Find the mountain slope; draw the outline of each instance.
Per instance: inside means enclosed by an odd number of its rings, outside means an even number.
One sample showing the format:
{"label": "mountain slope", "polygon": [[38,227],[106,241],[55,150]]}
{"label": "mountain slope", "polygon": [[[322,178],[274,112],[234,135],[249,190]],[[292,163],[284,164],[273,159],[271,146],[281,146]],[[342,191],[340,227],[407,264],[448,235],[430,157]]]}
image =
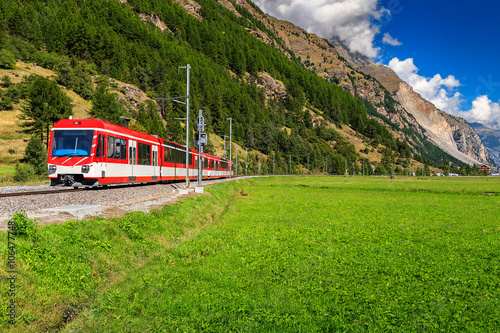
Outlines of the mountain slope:
{"label": "mountain slope", "polygon": [[356,52],[350,52],[340,41],[333,39],[332,42],[335,46],[337,50],[352,66],[358,70],[374,77],[392,93],[395,98],[401,105],[404,108],[413,115],[421,126],[426,130],[425,135],[438,146],[453,156],[468,164],[474,164],[491,163],[491,160],[486,149],[477,134],[467,121],[439,110],[432,104],[424,99],[407,84],[398,77],[396,73],[389,68],[385,66],[377,64],[371,59]]}
{"label": "mountain slope", "polygon": [[270,16],[261,16],[260,19],[269,22],[268,26],[274,30],[285,43],[286,47],[293,51],[304,66],[330,82],[335,82],[354,95],[369,101],[376,109],[375,118],[390,120],[384,122],[389,125],[397,125],[397,129],[392,126],[393,134],[400,139],[408,140],[409,144],[415,148],[421,143],[415,136],[410,137],[404,133],[404,129],[410,129],[431,141],[444,151],[461,161],[470,164],[486,163],[490,161],[487,151],[479,138],[466,121],[437,110],[433,105],[425,101],[408,86],[400,86],[405,83],[388,67],[377,64],[372,60],[356,52],[351,52],[338,40],[334,39],[328,42],[286,21],[279,20]]}
{"label": "mountain slope", "polygon": [[[93,75],[110,75],[113,79],[135,85],[150,97],[183,96],[186,90],[185,72],[177,67],[192,64],[191,79],[192,109],[203,109],[209,131],[220,136],[229,133],[228,117],[233,119],[233,143],[267,153],[275,152],[281,168],[287,169],[286,157],[292,156],[294,163],[305,165],[308,161],[317,171],[323,167],[326,159],[335,161],[330,172],[342,174],[345,166],[360,170],[363,161],[388,166],[394,162],[400,168],[411,167],[413,157],[421,163],[438,165],[451,161],[457,165],[461,163],[425,138],[425,130],[412,115],[393,98],[391,93],[372,76],[357,70],[328,42],[290,24],[268,17],[249,1],[182,0],[161,2],[150,0],[120,0],[70,1],[55,0],[48,2],[0,2],[0,15],[6,18],[8,37],[5,47],[19,59],[57,70],[64,56]],[[168,101],[161,110],[173,139],[183,142],[182,126],[172,118],[184,117],[185,107]],[[341,135],[351,130],[357,131],[353,136]],[[355,146],[346,140],[357,137]],[[136,116],[137,110],[131,109],[130,116]]]}

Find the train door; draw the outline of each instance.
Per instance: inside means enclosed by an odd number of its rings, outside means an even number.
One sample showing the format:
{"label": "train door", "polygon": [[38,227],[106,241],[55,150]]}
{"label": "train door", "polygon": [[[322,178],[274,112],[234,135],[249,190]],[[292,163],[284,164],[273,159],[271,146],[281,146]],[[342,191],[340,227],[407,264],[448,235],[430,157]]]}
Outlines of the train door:
{"label": "train door", "polygon": [[128,142],[129,158],[129,180],[135,180],[136,178],[135,172],[136,166],[135,168],[136,162],[136,156],[137,142],[133,140],[129,140]]}
{"label": "train door", "polygon": [[153,145],[152,148],[152,162],[153,172],[152,177],[153,180],[157,180],[160,174],[159,166],[158,161],[158,146]]}

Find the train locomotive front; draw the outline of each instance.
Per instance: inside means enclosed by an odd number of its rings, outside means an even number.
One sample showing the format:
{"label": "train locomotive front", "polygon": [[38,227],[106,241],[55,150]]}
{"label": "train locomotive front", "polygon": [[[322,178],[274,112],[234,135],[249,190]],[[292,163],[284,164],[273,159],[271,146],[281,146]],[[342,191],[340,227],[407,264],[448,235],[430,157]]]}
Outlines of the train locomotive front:
{"label": "train locomotive front", "polygon": [[99,186],[99,168],[95,157],[96,155],[97,138],[95,125],[93,121],[84,125],[82,120],[76,120],[66,119],[57,123],[52,130],[49,144],[48,169],[48,173],[52,186],[58,185],[75,186],[83,185],[90,186]]}

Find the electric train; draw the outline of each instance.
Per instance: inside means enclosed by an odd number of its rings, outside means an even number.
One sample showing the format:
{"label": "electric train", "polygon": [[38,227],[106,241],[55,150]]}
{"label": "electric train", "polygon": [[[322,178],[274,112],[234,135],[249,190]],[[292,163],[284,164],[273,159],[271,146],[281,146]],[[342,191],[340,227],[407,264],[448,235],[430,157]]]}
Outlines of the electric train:
{"label": "electric train", "polygon": [[[48,173],[52,186],[60,185],[78,187],[82,186],[95,187],[102,185],[115,184],[155,182],[186,180],[186,162],[189,170],[189,179],[196,180],[198,175],[198,159],[200,155],[195,149],[189,149],[189,157],[186,161],[186,146],[97,119],[64,119],[57,122],[51,130],[48,157]],[[232,176],[232,162],[206,153],[201,153],[203,179],[210,179],[228,177]]]}

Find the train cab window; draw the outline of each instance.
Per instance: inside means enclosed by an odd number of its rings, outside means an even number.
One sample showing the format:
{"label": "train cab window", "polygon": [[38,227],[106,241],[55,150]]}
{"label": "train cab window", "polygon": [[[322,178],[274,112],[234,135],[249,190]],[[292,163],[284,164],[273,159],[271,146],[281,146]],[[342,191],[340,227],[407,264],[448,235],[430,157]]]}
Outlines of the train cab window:
{"label": "train cab window", "polygon": [[93,136],[94,131],[90,130],[54,130],[52,147],[51,150],[51,156],[55,157],[58,156],[90,156],[92,146]]}
{"label": "train cab window", "polygon": [[151,165],[151,145],[145,144],[139,142],[138,144],[137,151],[138,157],[137,164],[142,165]]}
{"label": "train cab window", "polygon": [[98,137],[97,141],[96,154],[96,158],[104,158],[105,156],[105,137],[103,134],[99,134]]}
{"label": "train cab window", "polygon": [[107,149],[107,158],[127,160],[127,141],[124,139],[108,136]]}
{"label": "train cab window", "polygon": [[101,134],[99,134],[98,137],[97,141],[96,154],[95,153],[96,158],[101,158],[102,147],[101,144]]}

